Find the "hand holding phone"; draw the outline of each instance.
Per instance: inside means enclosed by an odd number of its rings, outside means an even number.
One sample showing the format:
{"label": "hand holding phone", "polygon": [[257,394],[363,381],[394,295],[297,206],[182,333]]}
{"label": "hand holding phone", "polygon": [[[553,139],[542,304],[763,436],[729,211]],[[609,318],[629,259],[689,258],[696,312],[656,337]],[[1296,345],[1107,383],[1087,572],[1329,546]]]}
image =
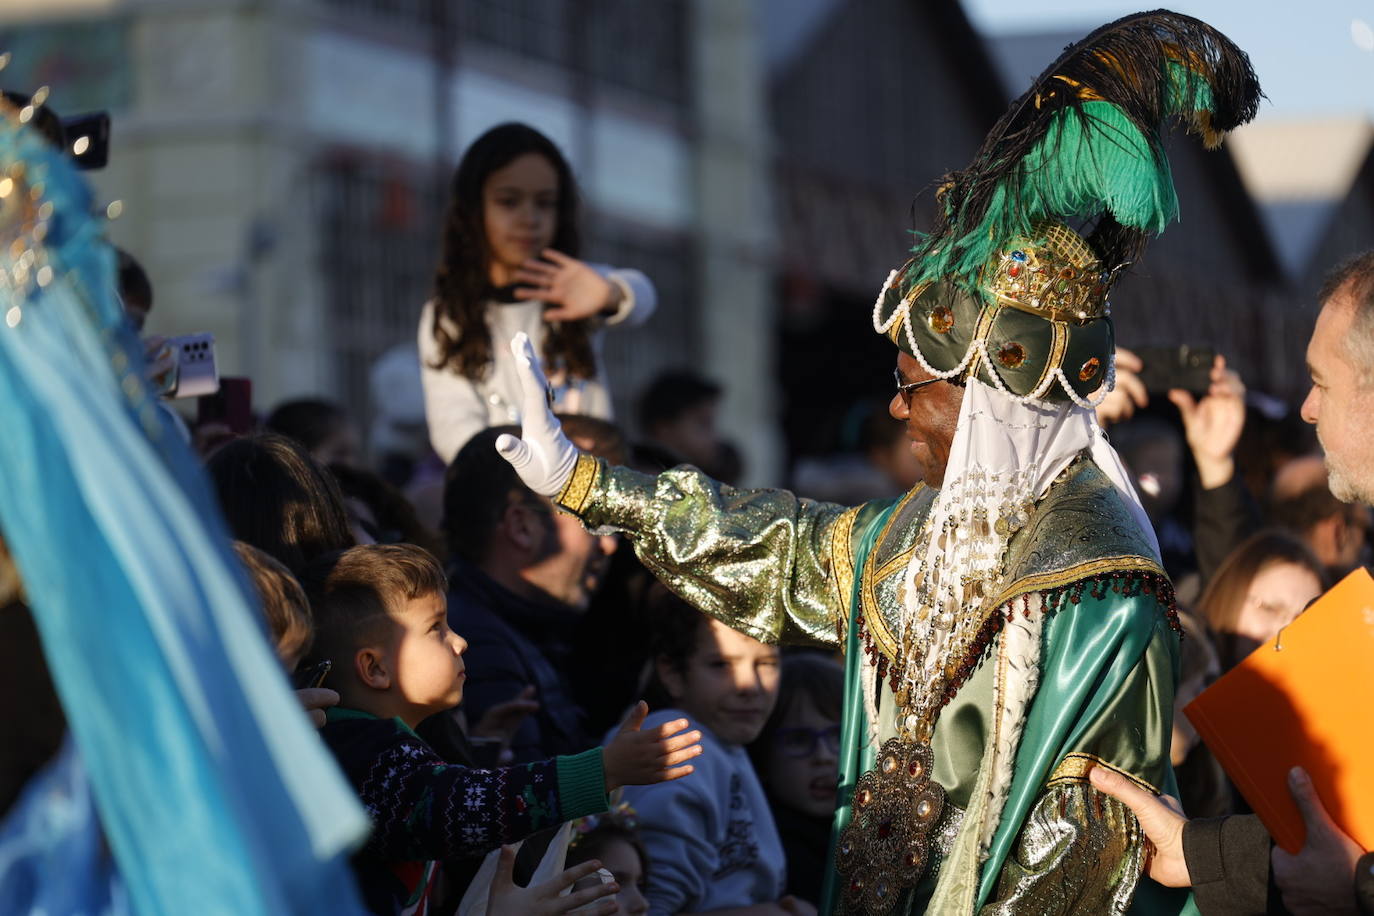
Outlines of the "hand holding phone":
{"label": "hand holding phone", "polygon": [[324,681],[332,669],[332,661],[327,659],[294,672],[293,679],[296,689],[302,689],[317,688],[322,686]]}
{"label": "hand holding phone", "polygon": [[1212,383],[1211,375],[1217,352],[1211,347],[1183,344],[1173,347],[1141,347],[1134,350],[1142,365],[1139,376],[1147,391],[1152,394],[1164,394],[1171,390],[1182,390],[1194,395],[1202,395],[1207,393]]}

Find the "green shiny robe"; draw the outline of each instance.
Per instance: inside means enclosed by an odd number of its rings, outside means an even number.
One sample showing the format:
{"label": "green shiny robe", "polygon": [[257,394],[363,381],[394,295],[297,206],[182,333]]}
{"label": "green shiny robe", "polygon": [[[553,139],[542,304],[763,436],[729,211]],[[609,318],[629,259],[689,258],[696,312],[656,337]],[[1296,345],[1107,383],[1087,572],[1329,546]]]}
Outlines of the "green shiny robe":
{"label": "green shiny robe", "polygon": [[[1087,783],[1090,766],[1110,766],[1150,789],[1174,790],[1169,755],[1178,644],[1163,571],[1110,481],[1089,461],[1081,459],[1059,478],[1009,545],[1004,589],[992,606],[1011,606],[1034,593],[1044,602],[1040,678],[1014,758],[1014,777],[985,861],[962,826],[994,727],[993,670],[999,644],[997,635],[938,720],[932,740],[935,779],[947,790],[946,812],[936,841],[937,855],[920,886],[906,895],[897,913],[1195,913],[1189,899],[1142,880],[1143,838],[1131,812]],[[837,830],[847,822],[853,783],[873,763],[859,681],[860,617],[866,641],[887,659],[896,658],[901,579],[935,492],[919,486],[898,501],[877,501],[848,509],[798,498],[782,490],[734,490],[686,467],[649,476],[583,456],[556,501],[590,526],[627,532],[646,567],[684,599],[741,632],[770,643],[839,646],[846,650],[846,699]],[[896,734],[890,688],[880,686],[878,744]],[[837,893],[829,887],[823,911],[836,912]]]}

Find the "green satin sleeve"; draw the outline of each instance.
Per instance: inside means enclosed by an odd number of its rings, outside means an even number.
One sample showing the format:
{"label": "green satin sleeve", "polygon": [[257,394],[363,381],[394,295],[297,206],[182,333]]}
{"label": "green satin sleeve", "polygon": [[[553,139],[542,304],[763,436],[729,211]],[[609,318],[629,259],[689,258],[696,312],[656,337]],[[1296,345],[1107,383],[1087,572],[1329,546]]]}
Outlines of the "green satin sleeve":
{"label": "green satin sleeve", "polygon": [[1143,864],[1143,840],[1136,818],[1123,804],[1082,783],[1068,783],[1046,788],[1024,822],[1014,849],[1003,864],[992,899],[978,911],[984,916],[1009,916],[1013,914],[1124,913],[1131,905]]}
{"label": "green satin sleeve", "polygon": [[844,638],[854,573],[853,551],[866,524],[889,503],[876,502],[850,508],[803,499],[783,490],[731,488],[687,466],[651,475],[582,455],[556,502],[592,528],[627,532],[641,561],[662,582],[689,603],[734,628],[764,642],[837,645]]}

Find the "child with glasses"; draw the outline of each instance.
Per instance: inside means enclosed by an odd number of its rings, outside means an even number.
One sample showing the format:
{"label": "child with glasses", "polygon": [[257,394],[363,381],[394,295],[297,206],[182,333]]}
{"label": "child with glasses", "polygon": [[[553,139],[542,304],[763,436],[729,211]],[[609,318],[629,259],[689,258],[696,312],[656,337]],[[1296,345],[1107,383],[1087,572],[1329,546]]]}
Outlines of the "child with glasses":
{"label": "child with glasses", "polygon": [[838,777],[838,755],[843,689],[843,667],[830,656],[809,651],[800,651],[783,656],[778,702],[758,739],[749,750],[770,802],[773,817],[782,840],[787,866],[787,893],[804,901],[819,902],[822,882],[828,867],[828,842],[835,806]]}

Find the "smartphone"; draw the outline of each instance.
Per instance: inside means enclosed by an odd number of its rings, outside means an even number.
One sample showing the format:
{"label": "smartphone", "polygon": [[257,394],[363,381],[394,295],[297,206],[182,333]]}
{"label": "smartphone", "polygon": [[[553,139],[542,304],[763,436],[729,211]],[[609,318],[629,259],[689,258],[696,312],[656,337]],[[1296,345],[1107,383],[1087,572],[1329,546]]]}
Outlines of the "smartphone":
{"label": "smartphone", "polygon": [[296,671],[293,676],[293,681],[296,689],[316,688],[321,687],[332,668],[332,661],[324,660]]}
{"label": "smartphone", "polygon": [[[580,879],[573,884],[571,891],[573,893],[611,883],[615,881],[614,875],[603,867],[595,872]],[[599,909],[599,901],[574,908],[569,914],[585,912],[589,912],[595,909]]]}
{"label": "smartphone", "polygon": [[234,435],[246,435],[254,429],[252,410],[252,388],[251,379],[244,377],[223,377],[219,382],[218,389],[215,393],[200,397],[197,406],[197,427],[211,423],[222,424]]}
{"label": "smartphone", "polygon": [[1148,392],[1152,394],[1162,394],[1172,389],[1182,389],[1196,395],[1203,395],[1209,390],[1211,383],[1211,372],[1216,354],[1214,348],[1184,344],[1172,347],[1150,347],[1132,348],[1141,360],[1143,367],[1139,375]]}
{"label": "smartphone", "polygon": [[208,332],[169,338],[165,343],[171,348],[174,358],[174,371],[168,392],[168,397],[177,398],[200,397],[216,393],[219,389],[220,383],[216,362],[213,334]]}

